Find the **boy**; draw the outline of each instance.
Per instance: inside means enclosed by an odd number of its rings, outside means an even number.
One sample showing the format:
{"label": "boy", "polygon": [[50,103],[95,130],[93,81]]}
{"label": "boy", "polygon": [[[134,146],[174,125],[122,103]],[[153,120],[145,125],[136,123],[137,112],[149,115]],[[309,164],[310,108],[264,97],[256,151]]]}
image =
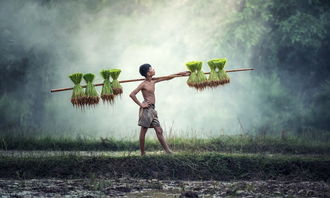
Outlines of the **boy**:
{"label": "boy", "polygon": [[[164,77],[155,79],[151,78],[155,75],[155,70],[151,67],[150,63],[141,65],[139,70],[140,74],[146,78],[138,87],[131,92],[130,96],[135,103],[140,106],[139,113],[139,118],[138,125],[141,126],[139,141],[140,141],[140,145],[141,155],[145,155],[144,145],[145,139],[145,135],[149,127],[150,128],[154,128],[158,139],[164,149],[166,153],[173,153],[166,142],[163,135],[163,131],[161,127],[158,119],[157,112],[155,109],[155,84],[162,81],[167,80],[173,79],[175,77]],[[137,98],[136,99],[136,94],[141,90],[144,100],[141,104]],[[188,72],[181,72],[177,75],[186,75]]]}

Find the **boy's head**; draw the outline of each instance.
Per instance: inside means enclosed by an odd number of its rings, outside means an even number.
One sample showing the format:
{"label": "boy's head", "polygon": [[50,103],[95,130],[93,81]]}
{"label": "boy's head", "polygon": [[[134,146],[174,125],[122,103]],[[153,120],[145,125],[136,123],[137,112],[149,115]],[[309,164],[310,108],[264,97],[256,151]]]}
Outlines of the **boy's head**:
{"label": "boy's head", "polygon": [[139,69],[140,74],[145,77],[147,78],[149,76],[153,77],[151,76],[155,75],[155,71],[151,66],[151,65],[146,63],[146,64],[141,65]]}

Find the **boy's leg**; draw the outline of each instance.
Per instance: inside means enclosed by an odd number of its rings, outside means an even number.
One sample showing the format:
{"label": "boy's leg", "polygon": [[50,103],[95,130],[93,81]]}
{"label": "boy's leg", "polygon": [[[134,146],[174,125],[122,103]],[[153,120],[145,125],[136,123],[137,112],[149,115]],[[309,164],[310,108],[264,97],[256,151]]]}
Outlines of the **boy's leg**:
{"label": "boy's leg", "polygon": [[171,149],[169,147],[165,140],[164,136],[163,135],[163,131],[161,127],[162,126],[158,126],[154,127],[154,128],[156,132],[157,137],[162,146],[167,153],[173,153]]}
{"label": "boy's leg", "polygon": [[145,140],[145,135],[148,129],[149,128],[143,127],[141,125],[140,135],[139,139],[140,141],[140,145],[141,155],[145,155],[145,149],[144,151],[145,146],[144,148]]}

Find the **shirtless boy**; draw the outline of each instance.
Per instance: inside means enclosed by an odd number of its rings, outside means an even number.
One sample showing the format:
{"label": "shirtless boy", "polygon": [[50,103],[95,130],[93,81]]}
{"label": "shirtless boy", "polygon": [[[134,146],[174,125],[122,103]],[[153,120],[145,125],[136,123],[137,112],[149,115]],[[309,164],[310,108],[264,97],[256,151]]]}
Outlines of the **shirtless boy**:
{"label": "shirtless boy", "polygon": [[[131,92],[130,96],[135,103],[140,106],[139,113],[139,118],[138,125],[141,126],[139,141],[140,141],[140,145],[141,155],[145,155],[144,145],[145,141],[145,135],[149,127],[150,128],[154,128],[159,141],[166,153],[172,153],[172,151],[167,144],[163,135],[163,131],[161,127],[158,119],[157,112],[155,109],[155,84],[162,81],[173,79],[175,77],[166,77],[154,79],[152,78],[155,74],[155,70],[151,67],[150,63],[141,65],[139,70],[140,74],[146,78],[138,87]],[[141,90],[144,100],[142,103],[137,99],[136,94]],[[186,75],[188,72],[181,72],[177,75]]]}

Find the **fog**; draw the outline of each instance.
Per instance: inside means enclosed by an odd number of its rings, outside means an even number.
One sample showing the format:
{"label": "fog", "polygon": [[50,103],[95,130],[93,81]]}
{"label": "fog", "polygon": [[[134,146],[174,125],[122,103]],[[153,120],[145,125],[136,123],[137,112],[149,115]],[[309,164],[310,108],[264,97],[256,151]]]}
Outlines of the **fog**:
{"label": "fog", "polygon": [[[254,67],[251,61],[253,50],[243,50],[237,45],[232,45],[231,32],[228,26],[234,15],[238,14],[242,1],[223,0],[205,4],[201,1],[78,1],[1,1],[0,16],[3,36],[14,38],[15,49],[38,52],[35,58],[35,67],[27,68],[23,87],[31,94],[25,96],[25,100],[40,101],[35,107],[33,114],[26,113],[20,118],[28,120],[40,113],[41,117],[40,124],[41,130],[46,130],[63,135],[67,134],[121,138],[137,138],[140,128],[137,124],[139,108],[128,95],[141,82],[123,83],[123,95],[117,98],[114,105],[103,104],[101,100],[96,107],[82,111],[73,107],[70,101],[71,91],[50,93],[50,89],[69,87],[74,86],[67,75],[77,72],[97,74],[94,83],[99,83],[103,81],[99,72],[103,69],[118,68],[122,70],[119,80],[141,78],[138,67],[145,63],[151,64],[156,72],[156,77],[186,71],[185,62],[196,60],[203,61],[203,71],[209,72],[207,60],[227,57],[226,69]],[[231,82],[224,86],[198,91],[187,86],[186,77],[173,79],[156,84],[156,108],[160,122],[167,136],[186,137],[213,137],[223,134],[235,134],[252,132],[263,123],[274,124],[262,114],[265,110],[274,111],[261,96],[266,86],[269,91],[276,91],[279,84],[273,83],[279,77],[275,74],[268,85],[262,85],[258,80],[261,74],[258,70],[230,73]],[[257,42],[263,37],[253,34],[253,42]],[[261,31],[267,31],[267,24],[261,24]],[[141,91],[137,98],[142,101]],[[97,92],[101,93],[101,87],[97,87]],[[149,134],[154,134],[153,128]],[[42,87],[39,83],[46,83]]]}

